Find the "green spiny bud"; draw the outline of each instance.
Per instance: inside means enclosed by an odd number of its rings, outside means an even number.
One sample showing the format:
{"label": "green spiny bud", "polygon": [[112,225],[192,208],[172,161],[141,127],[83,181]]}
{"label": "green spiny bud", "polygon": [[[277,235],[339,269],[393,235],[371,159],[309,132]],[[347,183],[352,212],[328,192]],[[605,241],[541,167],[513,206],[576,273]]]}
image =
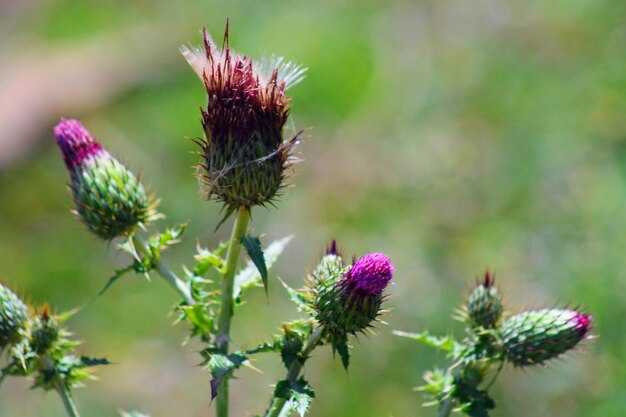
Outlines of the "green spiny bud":
{"label": "green spiny bud", "polygon": [[44,305],[39,314],[33,321],[31,327],[31,345],[34,351],[39,354],[42,354],[46,352],[59,340],[60,334],[60,327],[56,318],[50,314],[48,305]]}
{"label": "green spiny bud", "polygon": [[501,297],[495,285],[495,276],[486,271],[483,282],[479,283],[469,296],[466,307],[469,323],[473,326],[480,326],[486,328],[495,328],[501,317],[503,312],[503,306]]}
{"label": "green spiny bud", "polygon": [[591,315],[572,310],[549,309],[534,311],[528,311],[513,316],[506,320],[502,326],[502,340],[505,351],[506,358],[516,366],[526,366],[540,364],[550,359],[558,356],[573,348],[588,335],[591,322]]}
{"label": "green spiny bud", "polygon": [[313,272],[313,290],[315,294],[314,308],[317,313],[316,318],[329,334],[335,338],[339,338],[347,334],[354,334],[367,328],[380,315],[381,305],[384,299],[383,292],[395,271],[388,258],[382,254],[368,254],[356,261],[347,269],[343,264],[343,260],[339,255],[331,253],[325,256]]}
{"label": "green spiny bud", "polygon": [[77,120],[62,120],[54,129],[58,144],[62,152],[66,165],[71,176],[71,189],[76,205],[76,211],[90,230],[98,236],[107,240],[132,233],[136,227],[156,218],[156,202],[148,196],[144,188],[135,175],[106,151]]}
{"label": "green spiny bud", "polygon": [[284,127],[290,114],[289,99],[285,94],[287,89],[302,79],[304,69],[278,57],[266,62],[253,62],[250,58],[236,54],[228,47],[228,27],[224,41],[225,47],[220,50],[204,29],[204,48],[183,48],[182,53],[203,82],[207,93],[207,106],[202,111],[202,122],[204,130],[204,138],[197,141],[201,148],[200,154],[203,160],[199,167],[200,177],[204,185],[207,198],[214,198],[222,202],[231,209],[271,203],[284,183],[288,170],[294,162],[293,151],[299,135],[283,141]]}
{"label": "green spiny bud", "polygon": [[20,298],[6,287],[0,284],[0,351],[8,346],[17,344],[21,339],[26,330],[29,317],[28,308]]}

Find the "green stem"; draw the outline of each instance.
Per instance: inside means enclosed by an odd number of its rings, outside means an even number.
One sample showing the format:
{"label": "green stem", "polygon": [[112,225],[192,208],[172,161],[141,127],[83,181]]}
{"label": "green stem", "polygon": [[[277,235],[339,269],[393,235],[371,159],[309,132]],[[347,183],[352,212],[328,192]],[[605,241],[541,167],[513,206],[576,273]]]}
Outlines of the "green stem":
{"label": "green stem", "polygon": [[[250,209],[246,207],[240,207],[237,212],[231,235],[222,282],[221,297],[221,307],[218,319],[218,331],[216,337],[216,344],[219,351],[223,354],[228,355],[230,336],[230,331],[231,321],[233,314],[233,302],[234,280],[241,249],[241,240],[245,235],[250,217]],[[222,383],[217,394],[216,404],[218,417],[228,417],[229,401],[228,377],[226,377]]]}
{"label": "green stem", "polygon": [[[191,294],[189,287],[161,260],[157,259],[152,262],[156,270],[178,293],[183,299],[186,304],[192,306],[195,302]],[[152,257],[152,254],[146,242],[141,238],[135,235],[132,239],[135,247],[141,252],[143,256]]]}
{"label": "green stem", "polygon": [[47,355],[44,355],[39,358],[40,363],[45,371],[55,374],[53,379],[54,387],[61,399],[69,417],[80,417],[80,415],[69,390],[61,376],[56,373],[54,360]]}
{"label": "green stem", "polygon": [[58,380],[56,384],[56,390],[61,398],[64,406],[69,417],[80,417],[79,412],[75,404],[70,391],[69,391],[63,382],[64,381]]}
{"label": "green stem", "polygon": [[438,417],[449,417],[453,409],[454,405],[454,399],[450,397],[449,397],[445,399],[441,405],[439,412]]}
{"label": "green stem", "polygon": [[[295,383],[304,365],[304,363],[310,354],[318,344],[322,336],[323,331],[321,327],[318,327],[311,333],[300,354],[303,360],[294,360],[288,371],[286,379],[291,384]],[[280,417],[287,402],[287,398],[273,398],[268,409],[264,415],[264,417]]]}

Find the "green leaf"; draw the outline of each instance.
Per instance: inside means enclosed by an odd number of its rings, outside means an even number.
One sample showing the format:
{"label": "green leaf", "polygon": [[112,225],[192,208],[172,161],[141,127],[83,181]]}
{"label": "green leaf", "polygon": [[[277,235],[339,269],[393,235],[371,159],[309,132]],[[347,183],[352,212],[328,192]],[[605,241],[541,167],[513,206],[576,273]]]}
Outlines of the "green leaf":
{"label": "green leaf", "polygon": [[296,305],[299,311],[311,314],[315,311],[311,306],[310,296],[307,292],[299,290],[294,289],[288,286],[284,281],[280,280],[283,286],[287,291],[290,298]]}
{"label": "green leaf", "polygon": [[88,367],[97,366],[108,365],[112,363],[105,358],[93,358],[85,356],[82,356],[80,359],[83,365]]}
{"label": "green leaf", "polygon": [[246,236],[241,238],[241,242],[245,248],[249,256],[253,263],[256,267],[262,279],[263,284],[267,297],[268,289],[268,273],[263,252],[259,238],[250,236]]}
{"label": "green leaf", "polygon": [[278,339],[271,342],[265,342],[261,343],[254,348],[246,350],[245,352],[247,355],[251,355],[259,353],[275,352],[279,352],[283,347],[284,343],[282,339]]}
{"label": "green leaf", "polygon": [[104,294],[117,280],[129,272],[134,270],[134,264],[133,264],[124,268],[116,270],[114,274],[109,279],[105,285],[102,289],[98,294],[100,296]]}
{"label": "green leaf", "polygon": [[207,334],[213,332],[214,328],[214,317],[207,315],[205,307],[198,303],[196,303],[192,306],[181,306],[180,308],[183,312],[186,319],[194,325],[193,335],[202,334]]}
{"label": "green leaf", "polygon": [[139,412],[137,411],[132,411],[128,412],[123,410],[120,410],[121,417],[151,417],[147,415]]}
{"label": "green leaf", "polygon": [[203,276],[212,268],[214,268],[220,272],[222,271],[224,264],[224,260],[215,251],[211,251],[207,249],[199,247],[196,255],[194,256],[196,263],[192,271],[194,275],[199,277]]}
{"label": "green leaf", "polygon": [[276,386],[274,393],[275,398],[283,398],[288,400],[285,408],[281,414],[281,416],[289,416],[292,412],[296,412],[303,417],[306,413],[315,395],[313,390],[306,380],[300,378],[299,380],[292,382],[285,380],[279,381]]}
{"label": "green leaf", "polygon": [[227,356],[220,353],[211,353],[207,362],[207,366],[210,370],[213,378],[210,382],[211,390],[211,401],[217,396],[219,388],[224,380],[226,378],[236,369],[249,360],[243,353],[235,352]]}
{"label": "green leaf", "polygon": [[168,228],[164,232],[157,234],[153,235],[148,241],[148,245],[152,254],[154,259],[159,259],[161,250],[163,250],[175,244],[180,242],[180,239],[186,230],[188,226],[185,222],[182,224]]}
{"label": "green leaf", "polygon": [[337,339],[333,338],[331,342],[332,345],[333,353],[337,352],[341,359],[343,367],[347,371],[349,365],[349,361],[350,357],[349,347],[347,343],[347,337],[340,338],[342,339]]}
{"label": "green leaf", "polygon": [[414,340],[418,341],[432,347],[445,351],[451,352],[455,352],[461,349],[463,347],[451,336],[441,337],[433,336],[427,331],[419,333],[412,333],[400,331],[393,331],[392,333],[395,335],[408,338]]}
{"label": "green leaf", "polygon": [[[235,279],[233,296],[235,300],[238,300],[243,292],[256,284],[262,278],[260,273],[254,262],[250,261],[246,267],[236,275]],[[270,269],[292,238],[292,236],[289,236],[282,239],[272,242],[265,250],[263,255],[266,268]]]}

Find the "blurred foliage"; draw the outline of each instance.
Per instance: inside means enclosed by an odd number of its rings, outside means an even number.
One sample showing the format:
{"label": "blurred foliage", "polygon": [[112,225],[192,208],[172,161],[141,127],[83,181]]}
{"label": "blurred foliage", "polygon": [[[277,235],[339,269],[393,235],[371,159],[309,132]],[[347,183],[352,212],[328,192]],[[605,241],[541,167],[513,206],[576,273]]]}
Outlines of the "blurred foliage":
{"label": "blurred foliage", "polygon": [[[156,25],[181,43],[199,43],[202,24],[218,37],[230,16],[232,46],[252,56],[275,51],[309,67],[306,81],[292,90],[295,127],[314,127],[301,149],[305,161],[276,209],[253,212],[254,234],[267,233],[266,242],[295,232],[296,237],[276,266],[279,276],[296,288],[332,236],[348,252],[385,251],[397,267],[388,326],[380,326],[380,337],[361,340],[348,376],[328,350],[316,351],[305,376],[317,392],[310,416],[428,416],[434,410],[421,408],[422,396],[410,390],[440,356],[391,334],[390,330],[449,332],[447,317],[473,279],[487,267],[494,268],[508,304],[519,308],[546,306],[552,299],[588,308],[597,323],[598,340],[546,372],[504,373],[494,395],[499,407],[493,415],[600,417],[621,414],[626,407],[626,336],[621,321],[626,313],[626,212],[626,73],[624,66],[626,3],[618,1],[401,1],[379,2],[370,0],[268,1],[31,0],[22,2],[4,20],[2,47],[27,43],[49,53],[138,25]],[[47,301],[63,310],[84,306],[70,324],[90,354],[107,357],[115,364],[97,373],[101,380],[75,393],[80,406],[91,417],[114,415],[118,408],[140,409],[154,417],[209,415],[209,373],[195,366],[201,360],[193,346],[179,347],[185,331],[168,314],[176,297],[161,280],[123,279],[101,298],[96,296],[112,272],[129,261],[91,236],[69,212],[68,177],[51,135],[52,119],[29,158],[18,161],[0,171],[0,279],[37,304]],[[168,223],[190,221],[186,241],[165,255],[174,267],[190,263],[196,235],[204,247],[226,238],[227,226],[212,234],[219,217],[217,204],[201,202],[193,176],[196,146],[188,139],[201,134],[199,108],[205,97],[200,82],[180,56],[175,66],[145,68],[146,78],[97,107],[58,116],[79,117],[120,160],[138,171],[162,198]],[[269,304],[259,290],[235,318],[234,344],[250,348],[294,314],[283,288],[270,284]],[[242,371],[232,387],[234,416],[263,411],[282,372],[280,363],[260,355],[254,365],[265,372]],[[0,416],[64,415],[56,396],[30,392],[25,381],[8,380],[0,391]],[[128,39],[149,51],[161,46],[146,39]],[[165,48],[160,53],[172,56],[179,52]]]}

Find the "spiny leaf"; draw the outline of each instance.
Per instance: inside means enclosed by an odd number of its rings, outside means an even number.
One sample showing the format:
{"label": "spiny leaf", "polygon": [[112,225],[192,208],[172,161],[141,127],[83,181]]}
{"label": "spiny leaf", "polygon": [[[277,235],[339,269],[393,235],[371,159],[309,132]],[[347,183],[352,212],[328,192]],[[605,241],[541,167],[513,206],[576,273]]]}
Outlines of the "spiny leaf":
{"label": "spiny leaf", "polygon": [[127,267],[116,270],[113,276],[111,276],[103,288],[98,294],[100,296],[104,294],[116,281],[131,271],[141,274],[143,274],[149,279],[148,273],[152,268],[152,260],[146,257],[141,260],[135,259],[133,263]]}
{"label": "spiny leaf", "polygon": [[311,314],[315,310],[311,307],[311,303],[308,297],[310,296],[306,292],[294,289],[288,286],[284,281],[280,280],[282,284],[287,291],[290,298],[296,305],[299,311]]}
{"label": "spiny leaf", "polygon": [[265,342],[261,343],[254,348],[245,351],[247,355],[252,355],[257,353],[276,352],[280,351],[284,344],[282,339],[278,339],[271,342]]}
{"label": "spiny leaf", "polygon": [[441,337],[433,336],[427,331],[419,333],[412,333],[400,331],[393,331],[392,333],[395,335],[408,338],[414,340],[418,341],[425,344],[438,349],[450,352],[455,352],[461,349],[461,345],[451,336]]}
{"label": "spiny leaf", "polygon": [[297,412],[302,417],[305,415],[315,395],[313,390],[306,380],[300,378],[299,380],[292,382],[285,380],[279,381],[276,386],[274,394],[275,398],[283,398],[288,400],[285,408],[281,414],[281,416],[289,416],[293,412]]}
{"label": "spiny leaf", "polygon": [[188,225],[185,223],[168,228],[163,232],[158,234],[153,235],[148,241],[148,245],[152,254],[154,258],[159,259],[161,250],[168,248],[168,247],[180,242],[180,239],[186,230]]}
{"label": "spiny leaf", "polygon": [[213,400],[217,395],[220,386],[226,377],[236,369],[238,368],[249,359],[243,354],[239,352],[234,352],[227,356],[220,353],[216,353],[210,354],[209,360],[207,362],[207,366],[210,370],[213,377],[210,382],[211,390],[211,400]]}
{"label": "spiny leaf", "polygon": [[[257,268],[251,260],[247,266],[236,275],[235,280],[233,296],[235,300],[238,300],[243,291],[248,289],[251,287],[262,278]],[[293,236],[289,236],[282,239],[272,242],[265,250],[263,254],[266,268],[270,269]]]}
{"label": "spiny leaf", "polygon": [[192,323],[195,327],[193,331],[194,335],[201,334],[207,334],[213,332],[214,322],[214,317],[207,315],[206,311],[204,306],[196,302],[193,306],[182,306],[180,307],[183,312],[186,319]]}
{"label": "spiny leaf", "polygon": [[336,351],[339,355],[341,359],[343,367],[347,371],[349,365],[349,361],[350,357],[349,347],[347,343],[347,337],[340,339],[334,339],[331,341],[332,345],[333,353]]}
{"label": "spiny leaf", "polygon": [[112,363],[107,359],[105,358],[93,358],[85,356],[82,356],[80,359],[83,365],[88,367],[97,366],[108,365]]}
{"label": "spiny leaf", "polygon": [[224,262],[222,258],[215,251],[211,251],[207,249],[199,247],[196,255],[194,256],[196,263],[193,269],[193,274],[196,276],[203,276],[212,268],[214,268],[221,272]]}
{"label": "spiny leaf", "polygon": [[120,410],[121,417],[151,417],[147,415],[139,412],[137,411],[132,411],[128,412],[123,410]]}
{"label": "spiny leaf", "polygon": [[263,284],[267,297],[268,289],[268,273],[263,252],[259,238],[250,236],[246,236],[241,238],[241,242],[245,248],[250,258],[256,267],[262,279]]}
{"label": "spiny leaf", "polygon": [[114,274],[109,279],[105,285],[102,289],[98,294],[100,296],[104,294],[116,281],[127,273],[133,270],[134,270],[134,264],[133,264],[124,268],[116,270]]}

